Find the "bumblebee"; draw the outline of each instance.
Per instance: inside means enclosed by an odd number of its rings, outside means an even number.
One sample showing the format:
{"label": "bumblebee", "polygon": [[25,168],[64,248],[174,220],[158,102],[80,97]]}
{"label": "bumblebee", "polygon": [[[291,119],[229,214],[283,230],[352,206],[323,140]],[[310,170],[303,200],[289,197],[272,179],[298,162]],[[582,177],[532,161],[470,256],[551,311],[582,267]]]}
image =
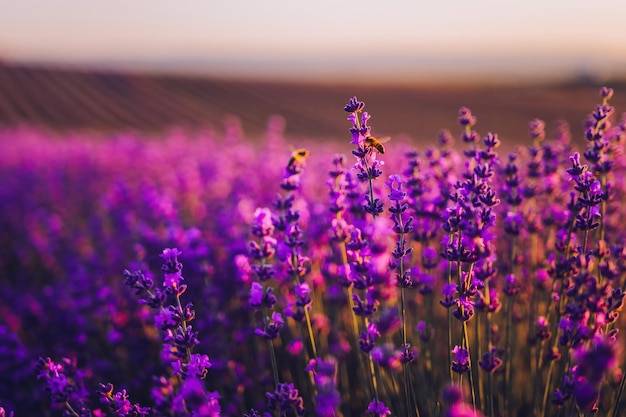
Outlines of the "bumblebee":
{"label": "bumblebee", "polygon": [[384,154],[385,152],[385,147],[382,145],[392,139],[390,137],[376,138],[372,136],[367,136],[365,139],[365,146],[369,148],[373,148],[377,150],[380,154]]}
{"label": "bumblebee", "polygon": [[287,170],[292,170],[297,167],[302,167],[305,163],[309,155],[309,151],[305,148],[301,148],[293,151],[290,158],[287,166]]}

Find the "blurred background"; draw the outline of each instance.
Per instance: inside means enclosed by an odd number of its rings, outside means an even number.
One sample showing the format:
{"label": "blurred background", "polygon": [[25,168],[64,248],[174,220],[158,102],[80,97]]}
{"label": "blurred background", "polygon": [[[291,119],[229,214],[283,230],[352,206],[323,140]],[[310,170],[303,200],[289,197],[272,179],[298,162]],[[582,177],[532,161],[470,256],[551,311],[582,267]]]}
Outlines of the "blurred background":
{"label": "blurred background", "polygon": [[528,121],[538,116],[552,126],[558,118],[569,122],[574,132],[579,132],[583,119],[598,101],[598,87],[607,83],[617,90],[613,103],[619,112],[626,100],[626,33],[623,29],[626,3],[616,0],[595,3],[558,0],[507,2],[493,0],[432,2],[363,0],[359,2],[273,0],[264,2],[192,0],[175,4],[159,0],[112,1],[104,2],[26,0],[2,3],[0,17],[0,123],[3,127],[29,124],[56,130],[141,131],[159,132],[174,126],[220,129],[228,115],[238,116],[248,137],[255,137],[263,133],[269,116],[277,113],[286,119],[286,135],[328,139],[344,137],[347,128],[342,108],[348,97],[356,95],[367,102],[375,134],[407,137],[420,142],[434,140],[441,127],[454,129],[458,107],[468,105],[479,118],[478,132],[495,131],[508,143],[526,140]]}

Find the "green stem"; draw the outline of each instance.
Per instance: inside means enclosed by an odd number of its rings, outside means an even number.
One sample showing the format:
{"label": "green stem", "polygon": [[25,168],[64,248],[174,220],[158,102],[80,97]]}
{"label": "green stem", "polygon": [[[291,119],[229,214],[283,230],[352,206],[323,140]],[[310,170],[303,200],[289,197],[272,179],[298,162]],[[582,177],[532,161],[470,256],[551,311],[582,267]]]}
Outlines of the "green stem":
{"label": "green stem", "polygon": [[314,358],[317,359],[318,355],[315,340],[313,333],[310,316],[308,308],[305,307],[304,312],[305,310],[305,314],[308,332],[312,349]]}
{"label": "green stem", "polygon": [[[449,378],[451,384],[453,382],[452,359],[452,313],[449,306],[447,309],[447,350],[448,364]],[[448,286],[450,286],[452,281],[452,262],[448,260],[447,281]],[[449,239],[449,244],[453,243],[453,234],[450,234]]]}
{"label": "green stem", "polygon": [[275,352],[272,340],[268,340],[268,347],[270,354],[271,362],[273,371],[273,375],[275,383],[275,387],[277,388],[279,383],[279,377],[277,363]]}
{"label": "green stem", "polygon": [[470,386],[470,390],[472,399],[472,403],[474,411],[476,411],[476,401],[474,381],[472,370],[473,366],[471,358],[471,354],[470,350],[469,339],[467,329],[467,321],[463,321],[462,330],[463,336],[463,340],[462,345],[467,349],[468,353],[468,357],[470,368],[468,374]]}
{"label": "green stem", "polygon": [[[373,359],[371,353],[369,351],[368,356],[369,366],[373,390],[376,402],[377,404],[379,400],[378,387],[378,386],[375,368]],[[364,317],[364,326],[367,330],[369,322],[368,318]]]}
{"label": "green stem", "polygon": [[65,404],[66,409],[70,412],[72,416],[76,417],[80,417],[80,416],[74,409],[68,401],[66,401]]}
{"label": "green stem", "polygon": [[545,340],[542,340],[538,348],[537,349],[535,361],[536,374],[535,379],[533,386],[533,394],[532,399],[533,397],[532,403],[535,410],[536,415],[538,415],[538,410],[536,410],[537,405],[536,403],[537,399],[538,391],[540,387],[541,375],[541,368],[543,365],[542,356],[541,354],[543,350],[545,344]]}
{"label": "green stem", "polygon": [[[484,392],[484,388],[483,373],[481,372],[479,367],[473,367],[473,371],[475,372],[475,379],[477,379],[478,391],[478,407],[479,409],[484,406],[485,402]],[[476,356],[480,351],[480,337],[482,320],[480,320],[480,315],[477,314],[475,318],[475,340],[473,352]]]}
{"label": "green stem", "polygon": [[622,375],[619,388],[617,391],[614,403],[613,404],[613,409],[611,415],[613,417],[617,417],[619,414],[621,398],[626,384],[626,372],[623,372]]}
{"label": "green stem", "polygon": [[505,353],[506,357],[505,372],[505,409],[507,413],[506,415],[510,415],[511,404],[512,384],[511,376],[512,372],[512,328],[511,330],[512,324],[513,302],[512,296],[509,296],[507,300],[507,320],[506,343]]}
{"label": "green stem", "polygon": [[[492,316],[491,312],[487,311],[486,316],[486,324],[485,333],[487,341],[487,352],[491,353],[492,348],[493,346],[491,330]],[[494,413],[493,383],[493,371],[488,373],[489,404],[489,409],[488,416],[493,417]],[[485,282],[484,292],[485,296],[485,303],[488,307],[491,305],[489,281],[488,278]]]}
{"label": "green stem", "polygon": [[[270,355],[274,380],[275,384],[275,387],[278,387],[279,381],[280,383],[279,377],[276,357],[275,352],[273,345],[273,341],[271,339],[267,339],[268,344],[268,348]],[[263,304],[263,321],[266,330],[269,323],[269,317],[267,314],[267,307]],[[263,291],[265,291],[265,286],[263,286]]]}
{"label": "green stem", "polygon": [[[315,339],[312,328],[310,316],[308,306],[305,306],[304,309],[305,316],[308,333],[312,352],[315,359],[318,357]],[[298,258],[297,249],[293,247],[292,251],[291,258],[292,269],[294,272],[292,279],[296,285],[303,283],[297,273],[298,267]]]}
{"label": "green stem", "polygon": [[[402,347],[406,349],[407,342],[406,331],[405,308],[405,289],[402,285],[400,289],[401,297],[401,315],[402,325],[401,329],[402,335]],[[410,409],[410,380],[407,363],[403,363],[403,368],[405,380],[404,388],[405,394],[406,411],[407,417]],[[402,260],[400,260],[401,264],[402,266]],[[418,414],[419,417],[419,411]]]}

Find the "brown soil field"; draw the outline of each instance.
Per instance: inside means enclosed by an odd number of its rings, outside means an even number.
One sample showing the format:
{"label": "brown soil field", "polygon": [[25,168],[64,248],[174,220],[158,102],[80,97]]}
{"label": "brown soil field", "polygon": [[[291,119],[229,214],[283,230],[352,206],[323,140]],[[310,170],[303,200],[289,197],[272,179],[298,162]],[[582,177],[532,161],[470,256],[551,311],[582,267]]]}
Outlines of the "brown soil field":
{"label": "brown soil field", "polygon": [[[599,102],[599,86],[589,82],[574,82],[555,84],[489,86],[485,85],[412,85],[404,87],[367,84],[320,84],[238,81],[195,76],[151,74],[42,67],[0,63],[0,127],[34,125],[57,131],[96,130],[102,132],[136,130],[152,134],[177,126],[190,129],[212,127],[219,130],[229,115],[237,116],[241,121],[246,137],[257,138],[264,132],[269,116],[280,115],[286,120],[286,136],[294,138],[303,137],[327,140],[346,138],[348,125],[343,108],[348,99],[355,95],[366,102],[366,108],[373,117],[370,121],[375,135],[406,135],[419,143],[434,141],[442,128],[448,128],[456,135],[460,130],[456,122],[458,108],[468,106],[478,118],[477,130],[482,134],[495,131],[507,145],[527,143],[528,122],[534,118],[544,119],[550,131],[560,119],[570,124],[575,141],[582,141],[583,121]],[[612,103],[619,114],[626,111],[626,82],[610,85],[616,90]]]}

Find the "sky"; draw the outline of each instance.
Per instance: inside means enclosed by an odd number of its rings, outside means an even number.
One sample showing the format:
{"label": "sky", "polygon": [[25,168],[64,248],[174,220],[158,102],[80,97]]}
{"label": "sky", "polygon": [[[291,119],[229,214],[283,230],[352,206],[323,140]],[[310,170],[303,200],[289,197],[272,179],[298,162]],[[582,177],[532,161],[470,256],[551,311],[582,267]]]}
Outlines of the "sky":
{"label": "sky", "polygon": [[603,77],[626,73],[626,2],[619,0],[596,2],[553,0],[441,0],[435,1],[413,0],[310,1],[288,0],[188,0],[179,2],[156,0],[18,0],[0,0],[0,58],[11,61],[171,71],[203,72],[226,76],[290,78],[356,78],[379,77],[393,79],[416,77],[548,77],[565,74]]}

